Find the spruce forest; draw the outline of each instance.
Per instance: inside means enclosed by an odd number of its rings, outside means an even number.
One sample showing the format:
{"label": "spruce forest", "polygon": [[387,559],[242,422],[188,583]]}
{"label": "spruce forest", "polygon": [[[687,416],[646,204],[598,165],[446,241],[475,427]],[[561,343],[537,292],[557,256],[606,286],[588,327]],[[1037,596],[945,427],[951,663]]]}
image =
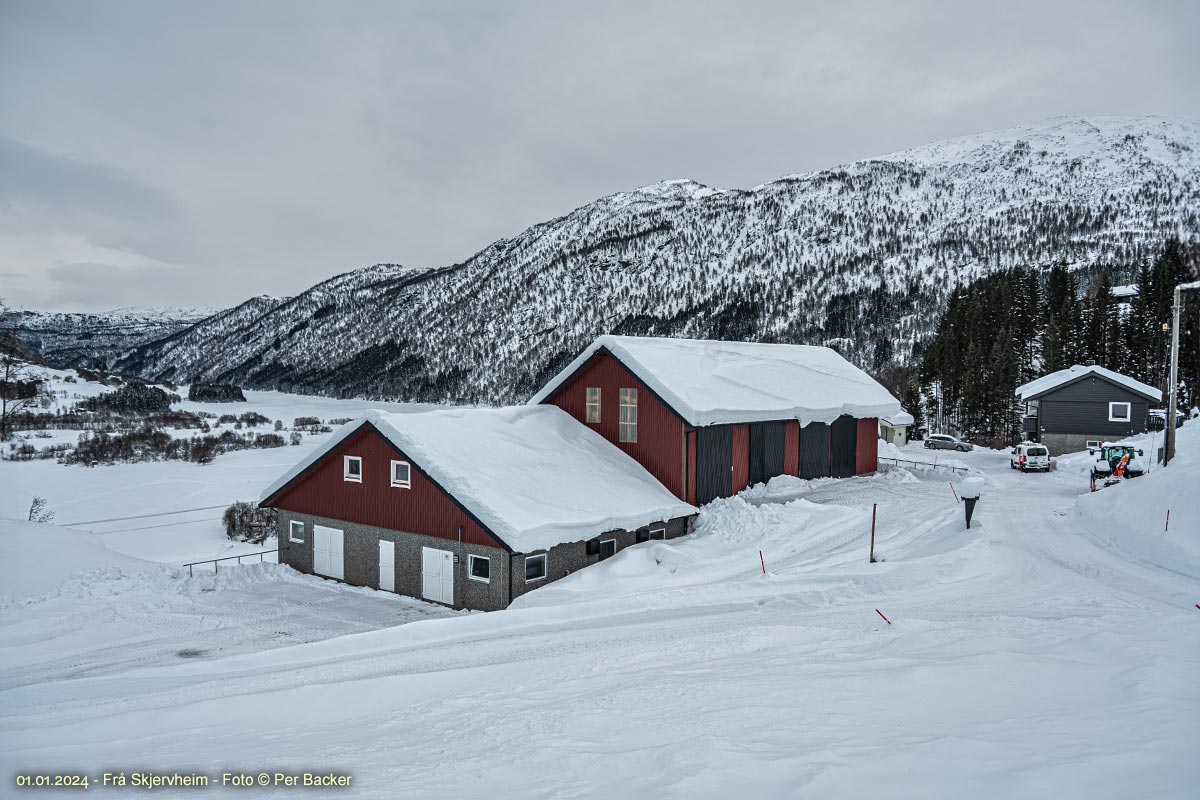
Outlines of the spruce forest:
{"label": "spruce forest", "polygon": [[[896,370],[885,377],[917,420],[918,431],[952,431],[981,444],[996,447],[1019,441],[1022,407],[1014,392],[1018,386],[1037,377],[1078,364],[1095,363],[1164,390],[1164,407],[1169,378],[1169,324],[1174,286],[1196,279],[1200,250],[1169,239],[1154,262],[1126,268],[1099,267],[1074,271],[1061,264],[1045,270],[1020,267],[996,272],[952,292],[933,338],[908,370]],[[1185,295],[1180,329],[1179,408],[1185,412],[1200,402],[1200,295]],[[1121,282],[1138,287],[1132,296],[1116,296],[1113,288]]]}

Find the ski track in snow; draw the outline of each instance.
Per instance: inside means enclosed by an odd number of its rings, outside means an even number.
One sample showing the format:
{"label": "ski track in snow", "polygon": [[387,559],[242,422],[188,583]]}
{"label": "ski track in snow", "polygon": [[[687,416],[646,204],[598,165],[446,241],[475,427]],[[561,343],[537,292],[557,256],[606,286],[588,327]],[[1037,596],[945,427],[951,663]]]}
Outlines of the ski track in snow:
{"label": "ski track in snow", "polygon": [[[371,593],[265,567],[211,594],[196,586],[154,602],[147,593],[102,596],[105,619],[73,619],[69,595],[5,611],[0,696],[0,740],[9,772],[39,767],[104,769],[340,769],[355,776],[351,797],[457,797],[486,791],[501,797],[654,797],[921,796],[1181,797],[1195,790],[1200,639],[1200,559],[1178,558],[1150,523],[1145,531],[1097,530],[1076,508],[1123,499],[1113,494],[1080,500],[1088,481],[1080,458],[1061,459],[1059,472],[1025,475],[1008,469],[1007,453],[982,450],[952,456],[987,480],[970,533],[949,487],[951,473],[898,470],[847,481],[784,481],[708,507],[697,535],[638,547],[527,596],[511,610],[390,626],[389,611],[426,606],[385,597],[371,613]],[[70,639],[94,623],[126,637],[71,656]],[[871,503],[879,503],[878,564],[866,564]],[[40,637],[59,643],[39,661],[12,658],[17,632],[22,654],[36,650]],[[1171,536],[1195,535],[1185,506]],[[183,660],[171,648],[228,649]],[[283,788],[253,791],[256,797],[294,796]],[[156,790],[156,797],[190,796],[195,790]],[[1200,428],[1188,425],[1191,446],[1200,445]],[[911,445],[905,457],[927,460]],[[40,635],[36,624],[62,626]]]}

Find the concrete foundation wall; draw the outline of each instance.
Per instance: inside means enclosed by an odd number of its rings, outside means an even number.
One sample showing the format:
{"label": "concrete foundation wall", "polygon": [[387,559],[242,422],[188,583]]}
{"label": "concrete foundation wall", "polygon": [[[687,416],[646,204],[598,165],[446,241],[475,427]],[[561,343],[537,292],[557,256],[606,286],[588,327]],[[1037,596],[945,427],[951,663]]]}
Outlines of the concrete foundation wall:
{"label": "concrete foundation wall", "polygon": [[1082,451],[1087,449],[1087,441],[1106,441],[1115,438],[1099,434],[1075,434],[1053,433],[1042,433],[1040,441],[1045,445],[1052,456],[1058,456],[1067,453]]}

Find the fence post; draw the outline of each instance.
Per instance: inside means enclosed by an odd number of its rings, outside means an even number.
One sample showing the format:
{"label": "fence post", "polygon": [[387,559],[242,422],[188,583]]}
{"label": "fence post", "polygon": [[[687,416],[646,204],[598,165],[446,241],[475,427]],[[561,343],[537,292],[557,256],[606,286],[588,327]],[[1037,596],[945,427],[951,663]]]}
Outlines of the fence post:
{"label": "fence post", "polygon": [[873,553],[874,549],[876,522],[877,508],[877,504],[873,504],[871,529],[870,550],[870,558],[869,563],[875,563],[874,555]]}

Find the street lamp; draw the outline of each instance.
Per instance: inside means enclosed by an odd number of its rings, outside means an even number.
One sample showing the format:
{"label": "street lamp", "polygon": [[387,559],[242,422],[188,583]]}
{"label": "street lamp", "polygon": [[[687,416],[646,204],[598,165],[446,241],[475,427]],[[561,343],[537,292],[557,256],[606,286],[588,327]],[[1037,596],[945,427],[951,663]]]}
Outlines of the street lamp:
{"label": "street lamp", "polygon": [[1178,386],[1178,368],[1179,334],[1182,300],[1182,291],[1200,290],[1200,281],[1194,281],[1189,283],[1177,285],[1174,290],[1172,312],[1169,399],[1165,429],[1164,468],[1175,455],[1175,439]]}

